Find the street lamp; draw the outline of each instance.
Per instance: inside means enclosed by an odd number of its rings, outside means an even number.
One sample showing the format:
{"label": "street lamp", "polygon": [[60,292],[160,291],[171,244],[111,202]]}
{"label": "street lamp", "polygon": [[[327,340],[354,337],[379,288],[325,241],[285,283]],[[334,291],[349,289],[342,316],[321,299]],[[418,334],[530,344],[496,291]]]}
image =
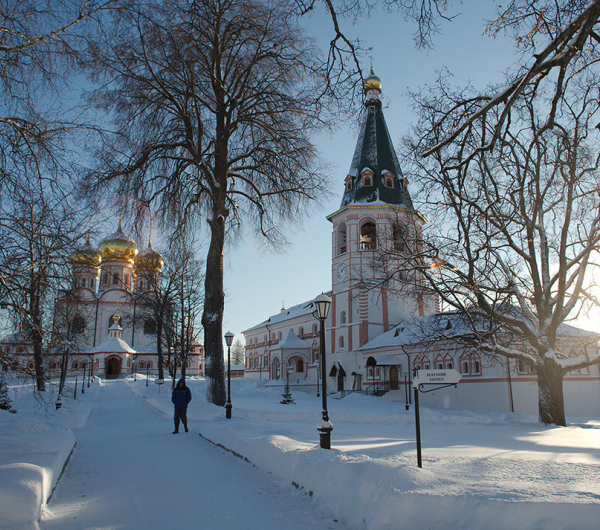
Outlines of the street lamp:
{"label": "street lamp", "polygon": [[224,335],[225,339],[228,350],[228,357],[227,380],[227,402],[225,407],[226,409],[226,418],[230,420],[232,416],[231,412],[232,406],[231,401],[230,378],[231,366],[230,359],[230,350],[233,340],[234,334],[229,331]]}
{"label": "street lamp", "polygon": [[86,363],[82,363],[83,365],[83,377],[82,382],[81,393],[83,394],[85,393],[85,389],[86,371]]}
{"label": "street lamp", "polygon": [[327,408],[326,368],[325,335],[325,321],[328,315],[332,300],[324,294],[320,294],[314,301],[316,308],[316,316],[320,322],[320,368],[322,383],[322,419],[317,428],[320,436],[320,447],[326,449],[330,449],[331,433],[333,427],[329,419]]}
{"label": "street lamp", "polygon": [[405,394],[405,409],[409,411],[409,402],[408,397],[409,393],[408,386],[408,372],[405,370],[403,373],[404,378]]}

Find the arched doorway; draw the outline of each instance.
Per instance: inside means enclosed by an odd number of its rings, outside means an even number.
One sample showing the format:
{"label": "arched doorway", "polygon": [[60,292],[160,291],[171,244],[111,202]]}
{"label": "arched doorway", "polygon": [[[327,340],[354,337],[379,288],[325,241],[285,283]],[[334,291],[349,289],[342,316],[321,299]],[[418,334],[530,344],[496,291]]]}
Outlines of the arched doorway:
{"label": "arched doorway", "polygon": [[390,384],[390,390],[397,390],[399,387],[399,383],[398,379],[399,377],[398,368],[394,365],[390,366],[389,376]]}
{"label": "arched doorway", "polygon": [[120,373],[121,367],[121,358],[117,356],[114,356],[107,359],[105,364],[106,370],[106,379],[114,379],[118,378]]}
{"label": "arched doorway", "polygon": [[279,378],[279,361],[278,357],[274,357],[272,360],[271,365],[271,379],[278,380]]}

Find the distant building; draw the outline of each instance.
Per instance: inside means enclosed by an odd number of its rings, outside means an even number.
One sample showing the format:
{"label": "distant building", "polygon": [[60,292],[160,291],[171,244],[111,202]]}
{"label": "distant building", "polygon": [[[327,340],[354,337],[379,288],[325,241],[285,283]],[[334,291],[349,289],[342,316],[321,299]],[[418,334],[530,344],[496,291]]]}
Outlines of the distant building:
{"label": "distant building", "polygon": [[[138,252],[138,247],[133,239],[124,234],[120,220],[117,231],[103,240],[97,248],[92,247],[89,239],[84,247],[77,250],[70,257],[72,268],[72,288],[60,292],[55,302],[52,345],[45,356],[46,368],[51,376],[60,372],[65,351],[68,351],[68,372],[82,371],[85,363],[88,371],[93,363],[93,374],[109,377],[120,377],[137,371],[154,375],[158,373],[157,343],[155,320],[150,309],[152,287],[158,279],[163,266],[163,257],[153,249],[150,242],[145,250]],[[33,367],[32,348],[19,333],[4,341],[1,346],[20,367]],[[186,363],[187,375],[204,375],[204,347],[194,339]]]}
{"label": "distant building", "polygon": [[[423,394],[423,402],[432,406],[457,409],[537,413],[537,379],[527,366],[513,360],[485,358],[475,350],[464,345],[456,328],[458,315],[439,313],[438,299],[421,288],[421,279],[409,262],[408,245],[419,245],[422,240],[421,228],[426,220],[412,206],[407,179],[403,177],[385,121],[380,103],[381,81],[372,73],[365,81],[366,109],[349,172],[344,180],[344,191],[339,209],[327,217],[332,223],[332,290],[326,293],[332,300],[326,327],[328,389],[333,392],[360,391],[379,394],[394,389],[410,400],[412,369],[456,369],[463,375],[458,389]],[[246,378],[267,379],[273,384],[283,384],[289,374],[290,385],[315,393],[319,379],[319,322],[315,317],[315,305],[312,299],[275,314],[245,331],[246,345]],[[568,414],[600,415],[600,375],[598,365],[564,377],[565,405]],[[572,355],[597,352],[599,336],[568,326],[561,326],[562,349]],[[395,280],[388,280],[377,261],[379,248],[397,257],[384,265],[395,272]],[[441,326],[450,326],[445,335],[434,332]]]}

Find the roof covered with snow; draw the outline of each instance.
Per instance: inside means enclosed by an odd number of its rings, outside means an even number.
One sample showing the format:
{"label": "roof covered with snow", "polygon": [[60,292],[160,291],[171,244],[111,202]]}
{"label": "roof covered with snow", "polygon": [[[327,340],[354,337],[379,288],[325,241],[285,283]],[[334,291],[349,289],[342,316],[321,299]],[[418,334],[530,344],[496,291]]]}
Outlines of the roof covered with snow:
{"label": "roof covered with snow", "polygon": [[[311,314],[316,310],[314,303],[314,299],[293,306],[288,309],[284,309],[278,313],[273,315],[266,320],[241,332],[245,333],[256,330],[277,324],[299,317]],[[331,293],[323,293],[328,295]]]}
{"label": "roof covered with snow", "polygon": [[305,349],[310,347],[309,343],[299,337],[289,328],[284,338],[274,349]]}
{"label": "roof covered with snow", "polygon": [[[382,348],[398,348],[415,344],[444,340],[450,340],[473,334],[472,328],[466,316],[454,311],[433,315],[418,317],[404,321],[388,331],[378,336],[357,350],[366,353],[370,350]],[[600,335],[565,324],[561,324],[558,329],[560,338],[573,338],[595,340],[600,340]]]}
{"label": "roof covered with snow", "polygon": [[136,353],[136,350],[132,349],[126,342],[121,339],[117,338],[109,338],[96,347],[89,349],[90,353]]}

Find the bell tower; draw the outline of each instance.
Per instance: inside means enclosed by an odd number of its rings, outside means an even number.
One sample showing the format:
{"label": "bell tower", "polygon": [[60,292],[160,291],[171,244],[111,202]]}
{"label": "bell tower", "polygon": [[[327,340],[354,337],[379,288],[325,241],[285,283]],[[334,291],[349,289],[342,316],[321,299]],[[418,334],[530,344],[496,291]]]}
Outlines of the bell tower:
{"label": "bell tower", "polygon": [[350,169],[344,180],[344,192],[339,210],[326,217],[333,223],[332,244],[332,295],[333,299],[332,332],[332,350],[336,353],[355,350],[404,319],[435,312],[435,299],[424,295],[415,271],[410,265],[411,249],[418,248],[424,219],[414,208],[408,190],[408,182],[403,175],[384,118],[380,98],[382,83],[372,69],[364,84],[365,100],[364,115]]}

